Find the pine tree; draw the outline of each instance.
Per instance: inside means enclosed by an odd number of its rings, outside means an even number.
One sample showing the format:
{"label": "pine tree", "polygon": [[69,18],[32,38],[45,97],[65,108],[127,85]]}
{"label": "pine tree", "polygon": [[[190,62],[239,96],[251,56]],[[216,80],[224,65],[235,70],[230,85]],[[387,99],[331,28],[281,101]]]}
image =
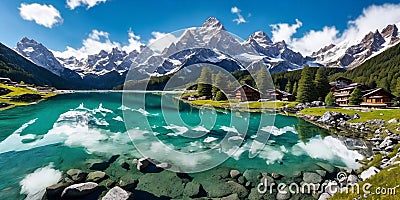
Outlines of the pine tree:
{"label": "pine tree", "polygon": [[327,77],[325,73],[325,69],[323,68],[319,68],[317,71],[316,76],[314,81],[315,87],[315,99],[322,101],[326,96],[329,92],[330,88],[330,85]]}
{"label": "pine tree", "polygon": [[286,83],[285,91],[289,93],[292,93],[293,89],[293,86],[291,81],[288,81],[287,85]]}
{"label": "pine tree", "polygon": [[273,79],[269,78],[269,73],[268,75],[267,70],[264,66],[263,68],[258,71],[257,70],[256,85],[258,89],[261,93],[265,93],[268,89],[273,89],[274,86],[273,85],[272,80]]}
{"label": "pine tree", "polygon": [[329,106],[331,106],[335,105],[335,99],[333,93],[334,92],[329,92],[325,98],[325,104]]}
{"label": "pine tree", "polygon": [[363,101],[362,94],[362,90],[358,87],[357,86],[351,94],[350,93],[349,104],[352,105],[358,105]]}
{"label": "pine tree", "polygon": [[208,97],[212,96],[212,92],[211,77],[211,73],[209,69],[204,67],[201,72],[200,76],[198,80],[198,84],[197,88],[198,94],[200,97],[204,96]]}
{"label": "pine tree", "polygon": [[297,94],[297,101],[304,103],[313,101],[314,99],[314,91],[313,76],[312,72],[308,66],[305,66],[301,74],[301,79],[299,80]]}
{"label": "pine tree", "polygon": [[216,96],[218,91],[222,90],[222,91],[226,92],[228,81],[225,75],[224,75],[221,71],[216,74],[214,79],[213,82],[212,94],[215,98]]}
{"label": "pine tree", "polygon": [[296,81],[293,86],[292,94],[295,96],[297,96],[298,83]]}
{"label": "pine tree", "polygon": [[394,94],[396,97],[400,97],[400,77],[398,78],[397,79],[397,83],[395,89]]}
{"label": "pine tree", "polygon": [[215,99],[216,101],[220,101],[227,100],[227,98],[223,91],[218,91],[216,94]]}

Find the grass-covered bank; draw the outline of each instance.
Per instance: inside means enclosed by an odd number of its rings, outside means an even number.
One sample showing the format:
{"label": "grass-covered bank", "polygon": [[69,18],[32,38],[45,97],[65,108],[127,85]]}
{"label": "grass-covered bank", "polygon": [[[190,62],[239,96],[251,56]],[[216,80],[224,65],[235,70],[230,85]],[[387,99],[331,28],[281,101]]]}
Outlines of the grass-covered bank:
{"label": "grass-covered bank", "polygon": [[52,92],[41,92],[37,91],[34,87],[20,87],[2,84],[0,84],[0,88],[4,90],[9,92],[0,96],[0,101],[4,106],[0,108],[0,111],[3,110],[11,108],[17,106],[22,106],[29,105],[38,101],[52,97],[56,95],[56,93]]}

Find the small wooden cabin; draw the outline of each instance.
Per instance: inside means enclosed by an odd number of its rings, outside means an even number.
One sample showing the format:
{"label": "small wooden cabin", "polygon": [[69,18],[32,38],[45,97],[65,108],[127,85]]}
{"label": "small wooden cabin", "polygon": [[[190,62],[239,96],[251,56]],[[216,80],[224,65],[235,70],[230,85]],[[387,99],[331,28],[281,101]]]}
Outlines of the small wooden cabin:
{"label": "small wooden cabin", "polygon": [[295,96],[288,92],[277,89],[267,90],[267,95],[271,100],[286,101],[294,101],[296,99]]}
{"label": "small wooden cabin", "polygon": [[260,92],[256,89],[246,84],[243,85],[234,90],[235,95],[236,99],[240,101],[240,102],[249,101],[258,101],[260,98]]}
{"label": "small wooden cabin", "polygon": [[391,106],[392,99],[394,96],[381,88],[377,88],[363,95],[363,102],[359,105],[363,106],[368,107],[386,107]]}

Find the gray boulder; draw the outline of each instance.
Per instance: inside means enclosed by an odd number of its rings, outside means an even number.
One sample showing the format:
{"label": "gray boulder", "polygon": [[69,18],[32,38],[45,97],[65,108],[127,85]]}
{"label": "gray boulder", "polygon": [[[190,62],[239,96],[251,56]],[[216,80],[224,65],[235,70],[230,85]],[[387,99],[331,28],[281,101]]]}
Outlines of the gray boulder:
{"label": "gray boulder", "polygon": [[307,183],[319,183],[323,180],[322,179],[321,175],[318,174],[313,172],[305,172],[303,175],[303,181]]}
{"label": "gray boulder", "polygon": [[104,200],[127,200],[132,198],[132,194],[130,192],[126,191],[121,188],[117,186],[115,186],[106,193],[106,195],[101,199]]}
{"label": "gray boulder", "polygon": [[237,178],[240,174],[241,173],[237,170],[231,170],[230,173],[230,177],[233,178]]}
{"label": "gray boulder", "polygon": [[199,183],[195,182],[191,181],[193,182],[188,182],[185,186],[183,194],[184,194],[184,196],[190,197],[194,197],[198,195],[199,195],[201,186]]}
{"label": "gray boulder", "polygon": [[134,189],[147,192],[159,197],[163,196],[173,198],[178,198],[182,196],[184,189],[184,185],[181,178],[178,177],[176,173],[169,171],[163,171],[159,173],[151,173],[145,174],[139,178],[139,181],[136,188]]}
{"label": "gray boulder", "polygon": [[74,182],[82,182],[86,179],[87,173],[86,173],[81,170],[77,169],[71,169],[66,172],[66,173],[70,179],[71,178]]}
{"label": "gray boulder", "polygon": [[87,176],[86,181],[91,182],[98,182],[102,181],[106,176],[106,173],[101,171],[97,171],[93,172],[90,172]]}
{"label": "gray boulder", "polygon": [[62,193],[61,196],[63,198],[73,198],[82,197],[87,195],[97,190],[98,188],[98,184],[93,182],[84,182],[86,183],[81,183],[72,185],[65,188]]}
{"label": "gray boulder", "polygon": [[238,195],[239,194],[234,193],[236,194],[232,194],[228,196],[220,198],[222,199],[220,200],[240,200],[240,199]]}
{"label": "gray boulder", "polygon": [[137,170],[142,171],[144,169],[151,163],[149,158],[140,158],[137,163]]}
{"label": "gray boulder", "polygon": [[276,197],[277,200],[286,200],[290,198],[291,197],[291,193],[290,192],[289,187],[286,186],[283,190],[278,190]]}

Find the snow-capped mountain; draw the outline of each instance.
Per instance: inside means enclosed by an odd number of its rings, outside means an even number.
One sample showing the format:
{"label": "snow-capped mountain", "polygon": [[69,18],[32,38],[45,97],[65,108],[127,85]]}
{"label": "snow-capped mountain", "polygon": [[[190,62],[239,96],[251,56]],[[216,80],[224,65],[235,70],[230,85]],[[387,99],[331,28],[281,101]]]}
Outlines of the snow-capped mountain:
{"label": "snow-capped mountain", "polygon": [[128,54],[124,51],[117,48],[113,48],[109,53],[104,50],[100,50],[99,54],[89,55],[86,58],[80,59],[73,57],[66,58],[58,57],[57,58],[64,67],[75,71],[83,77],[89,74],[101,76],[110,72],[115,71],[119,72],[121,74],[125,72],[131,66],[125,63],[130,62],[137,56],[138,52],[134,51]]}
{"label": "snow-capped mountain", "polygon": [[248,45],[255,49],[258,54],[264,56],[263,61],[266,66],[268,66],[270,73],[274,73],[286,71],[290,71],[302,68],[304,65],[308,64],[305,59],[301,54],[290,49],[288,47],[284,41],[273,43],[271,39],[262,31],[257,31],[248,38],[243,44]]}
{"label": "snow-capped mountain", "polygon": [[388,48],[398,43],[400,39],[398,32],[397,26],[393,24],[394,25],[389,25],[380,32],[377,30],[373,32],[368,33],[361,41],[355,44],[351,45],[349,41],[345,41],[337,45],[336,46],[332,44],[328,46],[322,48],[318,51],[313,53],[311,56],[315,62],[328,67],[342,67],[347,69],[351,69],[357,67],[370,58],[382,52]]}
{"label": "snow-capped mountain", "polygon": [[25,37],[20,41],[18,42],[16,47],[15,50],[23,56],[37,65],[44,68],[57,75],[60,76],[61,74],[64,70],[65,69],[58,61],[54,56],[52,52],[48,50],[45,46],[40,43],[39,43],[34,40]]}
{"label": "snow-capped mountain", "polygon": [[17,44],[16,51],[36,64],[65,79],[79,82],[93,88],[109,88],[118,84],[122,84],[129,69],[135,73],[134,79],[138,80],[152,76],[161,76],[174,73],[180,70],[190,72],[187,66],[203,63],[217,65],[230,72],[250,68],[257,62],[268,68],[271,73],[290,71],[300,69],[307,65],[321,67],[339,67],[350,69],[358,66],[368,59],[382,52],[388,48],[398,43],[400,39],[396,25],[389,25],[381,31],[370,32],[359,42],[344,41],[336,45],[332,44],[322,48],[310,56],[304,57],[301,53],[291,50],[284,41],[274,42],[263,31],[258,31],[249,36],[244,42],[226,31],[224,26],[215,17],[210,17],[198,28],[191,28],[170,37],[168,42],[157,48],[143,47],[140,52],[126,52],[115,47],[111,51],[99,50],[99,54],[89,55],[85,58],[65,57],[55,57],[51,50],[31,39],[24,38]]}

